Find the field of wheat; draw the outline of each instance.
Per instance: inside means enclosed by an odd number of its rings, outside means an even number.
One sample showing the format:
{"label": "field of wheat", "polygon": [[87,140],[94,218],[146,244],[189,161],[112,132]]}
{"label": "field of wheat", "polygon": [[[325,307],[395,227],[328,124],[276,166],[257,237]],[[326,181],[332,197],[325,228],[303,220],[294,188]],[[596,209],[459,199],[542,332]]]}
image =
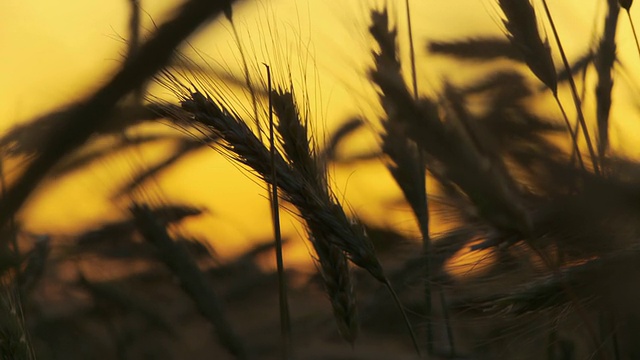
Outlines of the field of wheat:
{"label": "field of wheat", "polygon": [[[467,0],[445,6],[423,1],[385,1],[191,0],[168,4],[162,13],[142,0],[121,0],[118,20],[104,41],[117,50],[100,50],[109,57],[107,75],[82,82],[94,68],[78,60],[92,42],[91,19],[69,16],[69,23],[87,31],[80,51],[46,80],[55,86],[44,89],[24,76],[34,64],[64,60],[60,54],[73,43],[36,26],[31,32],[14,20],[14,40],[7,49],[25,52],[0,63],[16,69],[10,83],[0,88],[10,101],[1,109],[0,164],[0,359],[560,359],[639,359],[640,282],[640,225],[640,162],[638,140],[640,53],[632,0],[555,1],[547,0]],[[42,5],[47,10],[9,5],[7,14],[73,13],[73,7]],[[46,56],[37,56],[36,37],[51,45]],[[75,94],[54,84],[74,84]]]}

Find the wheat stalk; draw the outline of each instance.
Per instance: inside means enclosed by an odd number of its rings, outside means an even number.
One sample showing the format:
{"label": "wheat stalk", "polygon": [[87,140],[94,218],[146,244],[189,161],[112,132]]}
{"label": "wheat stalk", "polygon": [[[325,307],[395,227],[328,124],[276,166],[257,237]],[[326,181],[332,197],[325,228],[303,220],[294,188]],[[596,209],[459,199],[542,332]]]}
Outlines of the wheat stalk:
{"label": "wheat stalk", "polygon": [[[560,53],[563,65],[567,73],[574,105],[578,116],[578,122],[581,126],[590,156],[593,167],[596,174],[600,174],[600,167],[599,160],[592,144],[591,138],[586,124],[586,120],[582,108],[582,102],[578,93],[577,87],[573,78],[571,67],[567,58],[561,41],[552,16],[546,0],[542,0],[543,7],[550,26]],[[564,115],[564,110],[562,110],[562,105],[556,94],[556,100]],[[570,127],[569,131],[573,134]],[[574,136],[574,143],[576,140]]]}
{"label": "wheat stalk", "polygon": [[630,24],[634,38],[637,50],[639,55],[640,55],[640,45],[634,23],[630,13],[630,10],[633,3],[633,0],[618,0],[619,3],[622,8],[626,11]]}
{"label": "wheat stalk", "polygon": [[617,0],[608,0],[608,13],[605,21],[604,32],[597,49],[594,63],[598,77],[598,82],[595,89],[596,95],[597,108],[596,112],[597,116],[598,140],[598,155],[602,163],[609,146],[609,115],[612,103],[611,93],[613,86],[612,72],[616,57],[616,47],[615,38],[619,14],[619,8]]}
{"label": "wheat stalk", "polygon": [[[286,359],[290,358],[291,338],[291,327],[287,293],[282,244],[282,238],[280,226],[279,206],[277,173],[275,165],[276,148],[275,141],[275,126],[273,116],[273,97],[269,96],[269,137],[271,168],[271,175],[273,183],[269,184],[271,209],[275,243],[278,278],[280,315],[282,346],[283,358]],[[271,69],[267,64],[264,64],[267,74],[267,81],[269,94],[272,90]],[[257,108],[255,96],[252,90],[254,105],[254,110],[257,117]],[[256,125],[260,124],[256,117]],[[247,77],[248,86],[250,86],[250,82]],[[258,125],[258,132],[260,128]]]}

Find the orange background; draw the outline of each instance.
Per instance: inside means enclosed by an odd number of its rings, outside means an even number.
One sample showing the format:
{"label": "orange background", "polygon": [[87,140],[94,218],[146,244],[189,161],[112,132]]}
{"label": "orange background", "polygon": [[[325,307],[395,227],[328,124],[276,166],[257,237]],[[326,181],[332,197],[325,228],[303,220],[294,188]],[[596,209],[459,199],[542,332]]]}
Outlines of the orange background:
{"label": "orange background", "polygon": [[[330,133],[340,122],[358,114],[372,122],[360,136],[350,140],[343,152],[358,153],[375,147],[375,118],[379,113],[375,91],[365,75],[372,44],[367,33],[369,8],[378,2],[347,0],[337,6],[335,1],[323,0],[241,1],[235,8],[236,25],[252,66],[265,62],[271,65],[277,79],[286,78],[286,63],[290,66],[299,93],[306,91],[311,99],[309,111],[319,132]],[[0,57],[0,117],[0,131],[82,98],[101,85],[122,63],[125,54],[129,10],[128,1],[66,1],[32,0],[28,1],[4,1],[0,6],[0,43],[4,56]],[[265,192],[253,176],[239,170],[216,152],[208,149],[189,157],[146,186],[142,198],[156,202],[181,201],[207,207],[210,211],[195,221],[189,221],[184,230],[209,240],[223,257],[233,257],[257,242],[271,238],[270,214]],[[130,178],[133,171],[139,170],[168,151],[167,145],[161,143],[106,158],[84,170],[47,181],[34,195],[21,215],[26,230],[39,233],[70,234],[125,216],[126,200],[110,201],[108,193]],[[440,57],[428,57],[424,44],[426,39],[450,39],[487,34],[501,35],[500,13],[496,4],[488,0],[459,0],[452,2],[416,0],[411,2],[418,57],[419,84],[423,93],[434,94],[443,78],[459,81],[475,76],[479,68],[446,62]],[[333,167],[331,175],[335,191],[360,217],[383,226],[390,226],[413,236],[418,236],[409,209],[395,201],[401,195],[381,162]],[[551,3],[570,57],[576,58],[589,47],[595,16],[603,17],[604,1],[575,0]],[[189,42],[216,67],[226,67],[237,75],[241,74],[238,48],[228,22],[222,21],[206,27]],[[638,81],[635,77],[633,82],[617,79],[611,135],[613,147],[632,156],[640,155],[633,136],[637,132],[635,105],[632,101],[638,90],[627,85]],[[177,5],[176,1],[142,0],[142,33],[147,34],[171,15]],[[282,220],[285,237],[292,239],[287,259],[291,263],[305,264],[309,260],[302,230],[294,217],[285,215]],[[625,13],[621,13],[618,40],[622,63],[639,62]],[[399,21],[402,51],[405,59],[403,7],[399,5],[392,13]],[[554,114],[555,109],[540,103],[540,110]]]}

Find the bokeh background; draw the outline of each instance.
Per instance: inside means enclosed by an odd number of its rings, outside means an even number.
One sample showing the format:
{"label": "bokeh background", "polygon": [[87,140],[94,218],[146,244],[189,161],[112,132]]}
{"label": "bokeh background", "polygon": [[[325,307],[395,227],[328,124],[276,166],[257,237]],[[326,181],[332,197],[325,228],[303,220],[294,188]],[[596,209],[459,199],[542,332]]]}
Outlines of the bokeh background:
{"label": "bokeh background", "polygon": [[[250,107],[249,97],[242,89],[242,49],[255,78],[264,77],[262,62],[270,65],[279,84],[293,83],[296,90],[309,98],[305,105],[320,144],[348,120],[358,116],[366,123],[336,149],[342,160],[331,165],[330,177],[335,193],[347,204],[352,212],[368,223],[417,240],[419,235],[412,215],[382,161],[375,157],[354,161],[377,152],[380,110],[376,93],[366,74],[371,58],[372,42],[368,33],[369,10],[383,2],[352,0],[338,2],[326,0],[243,0],[234,7],[235,31],[224,18],[203,28],[180,51],[193,62],[210,67],[212,77],[227,77],[238,81],[228,90],[237,95],[239,106]],[[234,261],[256,245],[271,241],[272,232],[267,194],[255,176],[244,171],[213,150],[204,148],[189,154],[133,192],[121,197],[115,192],[140,172],[172,154],[176,144],[170,140],[160,140],[111,153],[75,171],[47,178],[18,215],[24,231],[64,238],[126,218],[131,198],[158,204],[180,202],[207,209],[203,215],[184,221],[176,231],[208,242],[222,263]],[[4,54],[0,59],[0,133],[73,104],[99,88],[124,63],[129,39],[130,1],[9,1],[0,3],[0,43]],[[492,0],[461,0],[453,1],[411,0],[418,66],[418,81],[421,94],[435,94],[445,81],[461,84],[484,73],[483,65],[453,62],[427,52],[426,42],[503,34],[500,11]],[[639,62],[626,14],[622,13],[617,35],[619,57],[610,134],[612,150],[632,158],[640,157],[640,147],[636,146],[640,129],[636,119],[640,76],[631,64]],[[553,1],[551,5],[570,59],[578,58],[591,48],[602,25],[604,1]],[[295,216],[284,212],[282,222],[286,241],[285,264],[311,275],[315,271],[303,230]],[[140,30],[142,40],[173,14],[180,1],[141,0]],[[99,139],[89,146],[107,146],[121,136],[176,133],[164,122],[130,128],[125,133]],[[7,159],[3,171],[8,180],[18,174],[24,159]],[[406,31],[403,2],[390,4],[400,32]],[[559,115],[548,99],[542,97],[532,104],[541,114]],[[150,96],[171,100],[171,93],[151,83],[147,86]],[[435,234],[449,226],[435,209],[431,231]],[[263,256],[257,260],[262,269],[273,269],[273,256]],[[408,59],[407,37],[399,36],[402,56]],[[595,76],[587,75],[586,88],[593,88]],[[585,108],[594,109],[592,96],[586,96]],[[101,269],[107,279],[113,270]],[[570,99],[568,91],[561,91],[561,96]],[[520,66],[506,63],[491,66]],[[640,15],[632,14],[639,22]]]}
{"label": "bokeh background", "polygon": [[[7,55],[0,58],[4,70],[0,84],[2,130],[73,103],[101,85],[122,64],[126,51],[130,10],[128,1],[93,2],[67,1],[62,3],[43,1],[7,1],[2,6],[3,21],[0,42]],[[374,123],[378,112],[374,90],[365,74],[371,57],[367,10],[377,5],[374,1],[348,1],[338,7],[329,0],[275,1],[242,1],[237,4],[235,14],[239,36],[251,63],[268,62],[283,80],[289,68],[300,90],[309,93],[311,118],[320,134],[330,132],[350,117],[361,116]],[[206,225],[192,226],[195,230],[211,239],[223,254],[236,255],[249,243],[265,239],[270,231],[268,204],[261,189],[249,178],[211,150],[202,150],[188,157],[147,185],[148,191],[156,196],[191,201],[211,209]],[[166,155],[168,144],[157,144],[103,159],[79,171],[48,181],[23,210],[24,226],[36,233],[57,233],[76,232],[106,219],[115,219],[122,210],[108,195],[133,172]],[[427,94],[436,90],[443,79],[460,81],[478,72],[477,67],[446,63],[437,56],[428,57],[424,44],[427,39],[448,40],[502,32],[498,7],[491,1],[461,0],[455,4],[433,1],[417,1],[413,3],[420,89]],[[413,225],[408,210],[393,200],[400,194],[381,164],[336,167],[332,178],[337,190],[361,217],[410,232]],[[602,1],[552,3],[560,19],[560,32],[567,40],[569,56],[576,57],[589,46],[585,41],[600,25],[597,17],[605,10]],[[226,70],[243,79],[237,43],[228,23],[223,21],[208,26],[188,42],[203,56],[196,61],[206,61],[222,71]],[[142,1],[141,29],[143,37],[169,16],[179,1]],[[629,104],[615,107],[612,134],[613,145],[632,144],[634,131],[616,132],[616,124],[623,120],[625,107],[636,106],[628,97],[630,92],[620,91],[615,100]],[[374,125],[353,137],[344,151],[352,154],[365,153],[375,147]],[[633,40],[626,21],[621,21],[618,38],[622,65],[634,56]],[[632,65],[623,69],[630,78],[637,76]],[[398,5],[395,13],[402,15],[405,9]],[[403,16],[398,17],[401,32],[404,25]],[[296,235],[292,227],[288,226],[287,235]],[[631,147],[624,147],[630,153],[638,153]]]}
{"label": "bokeh background", "polygon": [[[370,60],[371,43],[368,33],[368,9],[380,5],[374,1],[347,1],[339,6],[328,0],[239,1],[234,15],[240,40],[251,67],[260,70],[261,63],[270,63],[276,77],[286,81],[289,70],[296,87],[309,95],[309,112],[320,138],[354,116],[364,117],[371,124],[350,138],[349,147],[338,149],[348,157],[373,151],[377,142],[375,121],[379,113],[375,92],[365,74]],[[3,19],[0,41],[6,55],[0,58],[0,65],[4,69],[1,82],[0,131],[73,103],[97,88],[123,63],[129,34],[130,8],[128,1],[93,2],[74,1],[56,2],[35,0],[26,2],[8,1],[1,5]],[[145,186],[148,196],[170,200],[178,199],[207,207],[211,212],[188,225],[188,230],[211,240],[221,255],[232,257],[247,249],[248,245],[270,237],[269,209],[264,190],[249,176],[210,149],[204,149],[185,158]],[[48,181],[33,197],[22,213],[24,227],[35,233],[74,233],[123,214],[122,202],[109,195],[138,171],[167,155],[170,144],[159,142],[104,158],[78,171]],[[447,40],[501,33],[501,16],[496,4],[487,0],[460,0],[455,2],[412,1],[417,48],[419,85],[422,93],[434,93],[444,80],[463,82],[479,72],[479,67],[446,62],[442,57],[427,55],[426,40]],[[410,212],[397,200],[400,194],[381,162],[370,161],[334,167],[332,177],[336,192],[342,195],[358,215],[370,221],[416,235]],[[622,149],[632,156],[638,155],[633,121],[625,121],[625,112],[639,105],[629,95],[637,93],[632,87],[638,74],[623,66],[635,56],[632,37],[627,20],[621,17],[618,40],[622,73],[629,78],[628,82],[617,81],[611,136],[613,149]],[[206,62],[221,73],[232,74],[242,81],[239,47],[228,22],[223,20],[203,28],[182,50],[196,62]],[[575,58],[585,52],[599,26],[605,3],[598,1],[564,1],[552,4],[569,56]],[[170,16],[179,1],[140,1],[142,38]],[[286,236],[298,239],[288,260],[304,264],[308,259],[293,218],[284,221]],[[400,31],[405,31],[404,8],[398,5],[395,10]],[[540,104],[540,111],[557,111]],[[159,90],[158,97],[171,96]],[[626,131],[619,131],[624,122]]]}

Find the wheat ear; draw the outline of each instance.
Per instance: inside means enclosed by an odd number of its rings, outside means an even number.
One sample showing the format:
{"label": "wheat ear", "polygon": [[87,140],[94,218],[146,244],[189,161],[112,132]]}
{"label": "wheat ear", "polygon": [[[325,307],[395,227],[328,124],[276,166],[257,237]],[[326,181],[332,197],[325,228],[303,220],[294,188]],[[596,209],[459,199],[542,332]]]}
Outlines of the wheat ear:
{"label": "wheat ear", "polygon": [[[325,231],[315,223],[307,221],[311,241],[317,256],[316,261],[325,286],[341,336],[348,342],[353,343],[358,335],[358,325],[356,299],[346,255],[331,239],[326,237]],[[309,138],[307,124],[300,116],[291,91],[278,90],[271,93],[275,112],[279,120],[277,128],[281,138],[281,146],[292,168],[301,175],[301,179],[311,187],[320,191],[324,197],[329,198],[329,190],[323,161],[317,156],[314,150],[313,141]]]}

